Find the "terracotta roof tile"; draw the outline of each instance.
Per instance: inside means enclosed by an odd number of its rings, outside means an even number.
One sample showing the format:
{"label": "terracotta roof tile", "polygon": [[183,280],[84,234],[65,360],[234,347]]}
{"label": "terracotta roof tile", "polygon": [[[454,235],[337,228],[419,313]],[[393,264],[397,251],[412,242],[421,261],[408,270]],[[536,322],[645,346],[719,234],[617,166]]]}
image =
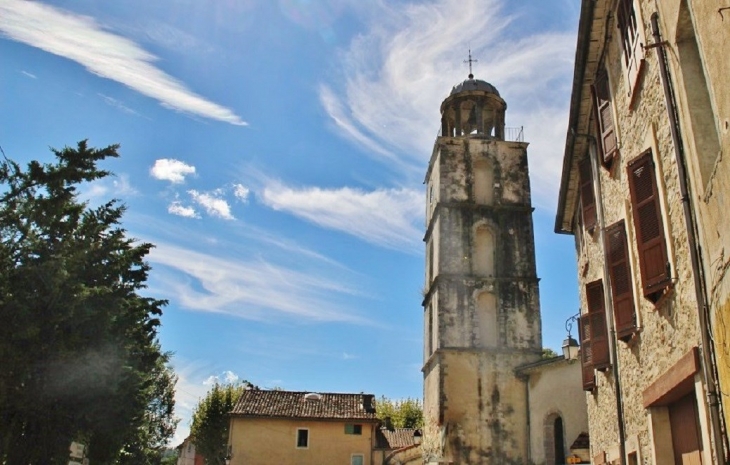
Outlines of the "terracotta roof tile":
{"label": "terracotta roof tile", "polygon": [[383,427],[376,430],[376,447],[380,449],[397,449],[413,445],[415,445],[414,434],[416,430],[411,428],[400,428],[388,429]]}
{"label": "terracotta roof tile", "polygon": [[326,419],[376,420],[373,394],[319,393],[319,400],[305,400],[307,392],[251,389],[244,392],[232,411],[231,415],[258,417],[274,417]]}

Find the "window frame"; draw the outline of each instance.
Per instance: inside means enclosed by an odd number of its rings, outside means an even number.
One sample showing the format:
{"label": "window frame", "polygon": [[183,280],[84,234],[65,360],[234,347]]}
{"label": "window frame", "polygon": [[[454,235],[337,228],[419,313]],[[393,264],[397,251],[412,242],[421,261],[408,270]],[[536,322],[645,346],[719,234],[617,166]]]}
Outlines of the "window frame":
{"label": "window frame", "polygon": [[365,454],[361,453],[355,453],[351,454],[350,464],[352,465],[354,463],[353,461],[355,457],[359,457],[362,459],[361,462],[364,465],[365,463]]}
{"label": "window frame", "polygon": [[346,423],[345,426],[345,434],[350,435],[362,435],[362,424],[358,424]]}
{"label": "window frame", "polygon": [[619,37],[622,55],[621,63],[627,80],[627,95],[629,98],[629,109],[633,109],[638,83],[644,67],[645,56],[644,51],[644,45],[646,42],[640,4],[633,0],[619,0],[616,13],[617,19],[617,28],[620,30]]}
{"label": "window frame", "polygon": [[[309,449],[310,440],[309,433],[309,428],[298,427],[296,431],[297,431],[295,438],[295,445],[296,449]],[[303,446],[299,444],[302,442],[300,441],[302,431],[306,434],[304,436],[306,444]]]}

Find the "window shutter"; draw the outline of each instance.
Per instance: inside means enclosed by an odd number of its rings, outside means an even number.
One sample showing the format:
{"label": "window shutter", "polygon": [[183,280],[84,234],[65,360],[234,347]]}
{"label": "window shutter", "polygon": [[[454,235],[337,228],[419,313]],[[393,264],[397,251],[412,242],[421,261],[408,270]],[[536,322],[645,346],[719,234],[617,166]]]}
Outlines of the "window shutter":
{"label": "window shutter", "polygon": [[595,203],[592,170],[590,160],[590,158],[586,157],[579,164],[579,170],[580,192],[583,217],[583,223],[586,230],[592,231],[596,224],[596,207]]}
{"label": "window shutter", "polygon": [[610,366],[610,356],[608,346],[608,336],[606,324],[604,301],[604,290],[602,280],[598,280],[586,285],[586,294],[588,306],[588,316],[590,319],[590,335],[592,350],[592,362],[595,369],[600,370],[604,370]]}
{"label": "window shutter", "polygon": [[636,332],[636,317],[631,279],[631,272],[628,257],[628,247],[624,220],[622,220],[607,228],[606,234],[606,258],[609,268],[613,304],[617,336],[621,340],[628,340]]}
{"label": "window shutter", "polygon": [[587,391],[592,391],[595,387],[595,377],[592,359],[592,353],[590,337],[590,319],[587,315],[583,315],[578,320],[579,336],[581,343],[581,357],[582,371],[583,389]]}
{"label": "window shutter", "polygon": [[634,221],[635,225],[644,296],[655,302],[660,292],[670,284],[670,278],[665,236],[663,226],[653,160],[651,151],[648,151],[627,165]]}
{"label": "window shutter", "polygon": [[620,30],[624,55],[624,61],[628,87],[628,94],[633,105],[635,95],[636,87],[644,60],[644,53],[642,45],[644,41],[643,26],[643,22],[638,20],[641,19],[639,7],[633,0],[619,0],[618,13],[618,27]]}
{"label": "window shutter", "polygon": [[610,168],[612,162],[617,153],[617,142],[613,118],[610,91],[608,83],[608,76],[605,70],[601,70],[596,77],[593,87],[594,105],[600,136],[600,148],[602,151],[602,163],[605,167]]}

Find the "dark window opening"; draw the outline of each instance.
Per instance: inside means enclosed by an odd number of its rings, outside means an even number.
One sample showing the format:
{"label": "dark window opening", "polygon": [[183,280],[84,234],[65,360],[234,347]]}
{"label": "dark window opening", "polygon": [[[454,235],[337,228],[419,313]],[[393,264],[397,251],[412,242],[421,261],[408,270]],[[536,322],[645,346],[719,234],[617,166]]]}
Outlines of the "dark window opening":
{"label": "dark window opening", "polygon": [[298,429],[297,432],[297,448],[308,448],[308,435],[309,431],[306,429]]}
{"label": "dark window opening", "polygon": [[554,438],[555,460],[555,464],[562,464],[566,463],[565,449],[564,444],[564,439],[563,422],[561,417],[557,417],[554,422]]}
{"label": "dark window opening", "polygon": [[361,435],[362,433],[362,425],[360,424],[346,424],[345,427],[345,434],[357,435]]}

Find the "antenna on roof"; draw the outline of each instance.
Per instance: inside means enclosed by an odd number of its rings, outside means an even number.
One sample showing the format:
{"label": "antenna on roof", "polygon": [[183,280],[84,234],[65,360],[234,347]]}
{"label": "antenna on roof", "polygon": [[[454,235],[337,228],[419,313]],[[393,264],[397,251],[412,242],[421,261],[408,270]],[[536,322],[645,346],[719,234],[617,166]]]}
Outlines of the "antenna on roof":
{"label": "antenna on roof", "polygon": [[472,72],[472,63],[478,62],[478,60],[472,58],[471,54],[471,50],[469,48],[468,55],[468,60],[464,60],[464,63],[468,63],[469,65],[469,73],[468,78],[473,80],[474,76]]}

